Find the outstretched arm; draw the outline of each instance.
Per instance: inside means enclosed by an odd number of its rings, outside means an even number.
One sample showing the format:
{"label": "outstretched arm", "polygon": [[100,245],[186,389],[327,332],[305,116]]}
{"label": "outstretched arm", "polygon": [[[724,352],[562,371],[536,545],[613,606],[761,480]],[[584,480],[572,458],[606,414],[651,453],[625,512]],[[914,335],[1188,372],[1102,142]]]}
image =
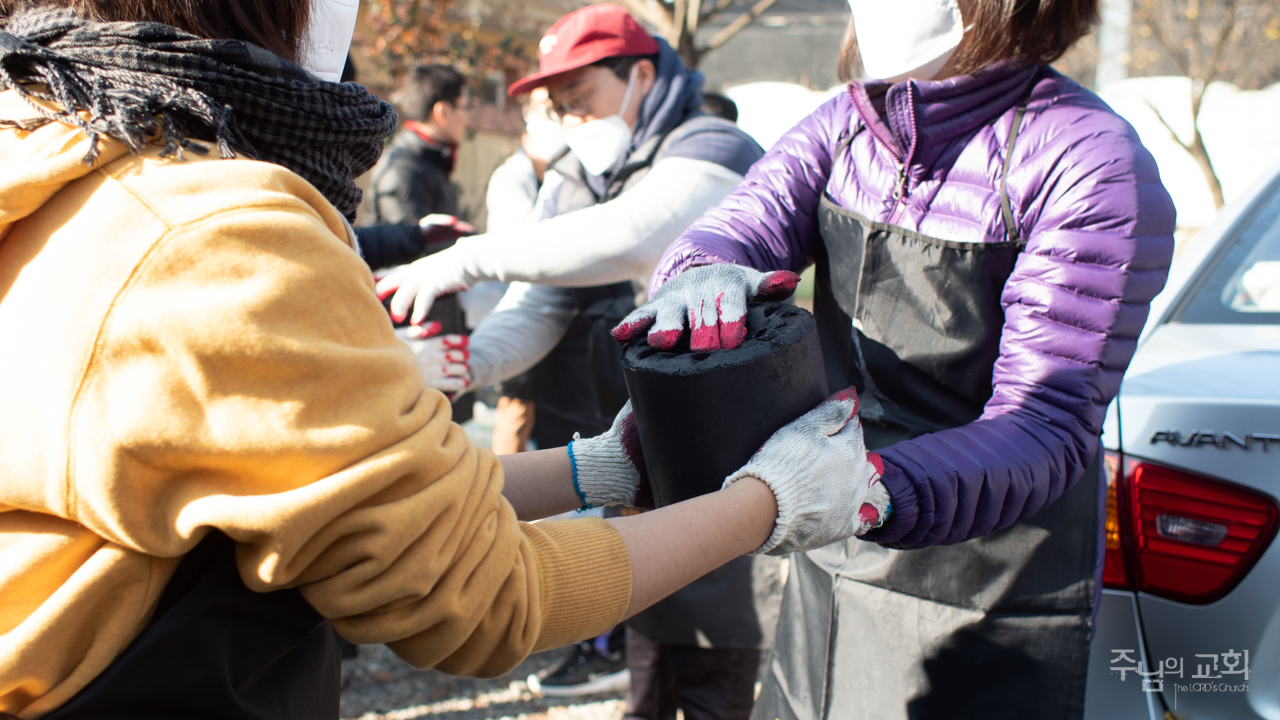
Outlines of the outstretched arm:
{"label": "outstretched arm", "polygon": [[[623,619],[629,618],[683,586],[736,557],[755,551],[771,537],[778,511],[773,491],[758,478],[745,478],[720,491],[636,516],[616,518],[609,521],[621,536],[631,560],[631,596]],[[508,480],[503,492],[523,520],[563,513],[582,504],[573,489],[569,457],[564,448],[500,457]]]}
{"label": "outstretched arm", "polygon": [[398,269],[377,284],[380,296],[395,290],[391,308],[394,316],[416,318],[425,317],[435,296],[485,280],[523,281],[567,287],[583,287],[613,283],[648,275],[667,246],[698,217],[733,189],[742,176],[714,163],[677,157],[662,160],[638,183],[614,200],[506,231],[464,239],[450,249]]}
{"label": "outstretched arm", "polygon": [[815,213],[826,186],[841,132],[848,127],[853,105],[844,93],[823,105],[785,134],[749,171],[741,184],[715,207],[709,210],[667,249],[653,274],[650,286],[651,297],[661,285],[691,266],[733,262],[763,271],[786,270],[798,273],[810,263],[816,234]]}
{"label": "outstretched arm", "polygon": [[565,289],[516,282],[511,285],[496,308],[476,329],[470,337],[472,387],[481,388],[509,379],[531,368],[551,352],[564,336],[578,309]]}

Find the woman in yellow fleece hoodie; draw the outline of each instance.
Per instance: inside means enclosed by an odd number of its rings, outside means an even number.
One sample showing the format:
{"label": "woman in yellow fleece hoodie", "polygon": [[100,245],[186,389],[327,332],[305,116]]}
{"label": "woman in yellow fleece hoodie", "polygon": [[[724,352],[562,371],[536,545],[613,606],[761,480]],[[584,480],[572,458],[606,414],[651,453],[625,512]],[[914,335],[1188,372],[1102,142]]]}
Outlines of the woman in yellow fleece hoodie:
{"label": "woman in yellow fleece hoodie", "polygon": [[337,715],[337,660],[333,630],[355,643],[385,643],[415,666],[479,675],[503,674],[531,652],[594,636],[736,555],[762,548],[817,546],[853,533],[829,508],[850,476],[838,468],[810,468],[808,444],[856,426],[856,401],[845,393],[774,435],[796,476],[786,481],[745,477],[716,493],[634,518],[521,524],[585,504],[632,504],[644,481],[633,424],[626,410],[610,432],[563,448],[498,459],[470,444],[440,393],[424,386],[412,353],[394,334],[347,222],[360,198],[352,179],[372,165],[394,125],[394,112],[359,86],[321,82],[292,62],[311,15],[308,0],[0,0],[0,115],[0,718],[311,718]]}

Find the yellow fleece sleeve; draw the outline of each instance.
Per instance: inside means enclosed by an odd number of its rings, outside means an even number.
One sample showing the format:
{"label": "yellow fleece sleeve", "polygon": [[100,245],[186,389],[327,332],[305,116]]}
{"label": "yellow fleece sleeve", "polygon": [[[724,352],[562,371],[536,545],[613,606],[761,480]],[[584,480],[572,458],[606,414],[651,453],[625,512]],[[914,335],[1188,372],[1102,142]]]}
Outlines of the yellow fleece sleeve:
{"label": "yellow fleece sleeve", "polygon": [[238,560],[244,582],[258,592],[293,586],[346,637],[360,643],[385,642],[414,665],[490,676],[507,671],[530,652],[598,634],[620,621],[630,598],[631,569],[624,545],[612,526],[599,520],[524,526],[502,496],[502,468],[490,452],[475,448],[450,417],[450,405],[438,391],[425,388],[411,351],[398,340],[374,292],[371,275],[356,254],[334,235],[333,218],[287,194],[270,206],[236,207],[174,228],[152,248],[116,300],[88,364],[72,423],[70,513],[105,539],[152,555],[173,558],[192,548],[208,528],[217,528],[239,542]]}

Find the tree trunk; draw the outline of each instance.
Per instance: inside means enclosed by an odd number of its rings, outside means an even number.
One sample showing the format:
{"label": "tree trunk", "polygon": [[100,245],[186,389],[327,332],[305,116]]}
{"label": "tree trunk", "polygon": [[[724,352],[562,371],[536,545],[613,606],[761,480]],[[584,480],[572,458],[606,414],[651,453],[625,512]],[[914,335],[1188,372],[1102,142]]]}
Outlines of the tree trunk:
{"label": "tree trunk", "polygon": [[1220,209],[1224,204],[1223,191],[1206,149],[1197,130],[1195,134],[1195,139],[1188,151],[1200,166],[1214,199],[1215,207]]}
{"label": "tree trunk", "polygon": [[1183,145],[1200,166],[1214,199],[1215,207],[1220,209],[1224,203],[1223,194],[1220,182],[1204,144],[1202,136],[1198,126],[1199,118],[1203,105],[1204,95],[1208,87],[1208,82],[1192,78],[1192,96],[1191,101],[1193,134],[1191,143]]}
{"label": "tree trunk", "polygon": [[679,39],[679,43],[675,48],[680,55],[686,67],[692,69],[696,69],[701,59],[702,53],[695,45],[692,34],[685,32]]}

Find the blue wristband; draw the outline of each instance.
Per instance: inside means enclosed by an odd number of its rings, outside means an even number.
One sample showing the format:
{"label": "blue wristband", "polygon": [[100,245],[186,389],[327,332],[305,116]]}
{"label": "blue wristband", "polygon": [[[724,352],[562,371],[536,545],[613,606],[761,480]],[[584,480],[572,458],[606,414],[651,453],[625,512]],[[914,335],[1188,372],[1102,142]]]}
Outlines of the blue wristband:
{"label": "blue wristband", "polygon": [[573,440],[567,445],[568,454],[571,464],[574,490],[583,504],[577,511],[581,512],[592,509],[594,506],[589,503],[579,484],[577,464],[573,449]]}

